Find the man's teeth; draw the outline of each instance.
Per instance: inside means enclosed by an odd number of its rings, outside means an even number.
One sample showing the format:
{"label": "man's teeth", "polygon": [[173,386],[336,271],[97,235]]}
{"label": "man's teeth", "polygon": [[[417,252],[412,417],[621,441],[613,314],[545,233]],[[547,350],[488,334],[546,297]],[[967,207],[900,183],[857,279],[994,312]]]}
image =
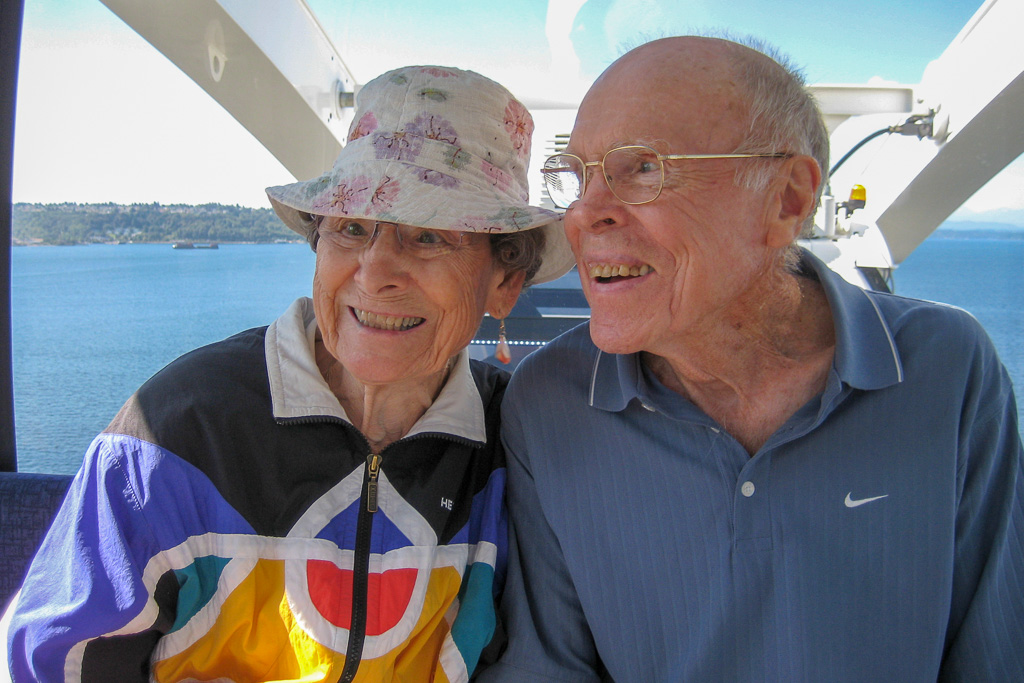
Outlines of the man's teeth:
{"label": "man's teeth", "polygon": [[373,328],[393,331],[410,329],[418,325],[424,321],[424,318],[414,317],[409,317],[387,316],[354,308],[357,318],[362,325]]}
{"label": "man's teeth", "polygon": [[617,265],[603,264],[596,264],[591,267],[589,272],[592,278],[626,277],[627,276],[634,277],[646,275],[652,268],[645,264],[638,266]]}

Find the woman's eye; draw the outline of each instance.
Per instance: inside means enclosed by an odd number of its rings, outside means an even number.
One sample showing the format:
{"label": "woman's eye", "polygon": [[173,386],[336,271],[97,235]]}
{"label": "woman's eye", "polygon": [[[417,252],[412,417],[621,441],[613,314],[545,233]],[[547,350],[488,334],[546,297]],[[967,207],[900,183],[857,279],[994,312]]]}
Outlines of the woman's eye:
{"label": "woman's eye", "polygon": [[434,245],[441,244],[445,242],[444,238],[440,235],[438,231],[426,230],[422,230],[416,235],[415,240],[416,243],[426,245]]}
{"label": "woman's eye", "polygon": [[364,226],[358,222],[353,221],[343,224],[340,231],[343,235],[351,237],[359,237],[366,236],[368,233]]}

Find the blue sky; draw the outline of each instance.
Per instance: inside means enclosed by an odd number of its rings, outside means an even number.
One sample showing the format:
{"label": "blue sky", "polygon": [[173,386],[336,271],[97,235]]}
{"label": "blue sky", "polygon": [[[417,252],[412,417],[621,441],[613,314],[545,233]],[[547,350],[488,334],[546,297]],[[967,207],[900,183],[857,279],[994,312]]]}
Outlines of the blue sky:
{"label": "blue sky", "polygon": [[[553,0],[565,16],[550,48],[546,36],[547,0],[526,0],[513,3],[454,0],[429,4],[411,0],[307,0],[360,83],[387,69],[410,63],[449,64],[474,68],[501,81],[526,100],[539,84],[523,75],[552,70],[561,89],[583,88],[626,46],[650,37],[699,30],[758,36],[776,45],[802,67],[810,83],[918,82],[928,62],[938,57],[980,6],[981,0],[878,1],[734,0]],[[290,175],[213,101],[96,0],[26,0],[15,148],[14,201],[218,202],[267,207],[263,187],[293,180]],[[1024,175],[1020,160],[975,197],[978,211],[961,211],[994,220],[1024,220]],[[567,49],[578,57],[578,64],[554,56]]]}
{"label": "blue sky", "polygon": [[[863,82],[873,77],[910,83],[917,82],[927,61],[939,55],[980,6],[980,0],[920,0],[916,2],[865,0],[856,3],[827,0],[811,3],[806,0],[675,0],[667,3],[648,0],[554,0],[579,9],[571,27],[572,40],[580,47],[585,75],[592,79],[616,56],[619,44],[629,44],[645,37],[705,30],[727,29],[739,35],[756,35],[776,45],[805,67],[809,82]],[[388,42],[418,46],[430,35],[429,47],[417,51],[437,55],[439,64],[464,59],[467,53],[482,55],[497,53],[496,62],[505,61],[505,54],[520,62],[541,61],[545,57],[544,28],[547,0],[516,1],[516,21],[509,21],[509,3],[462,0],[443,2],[444,12],[424,11],[422,2],[411,0],[396,2],[307,0],[340,47],[350,41],[380,51],[382,29],[388,33]],[[385,3],[391,10],[372,11]]]}

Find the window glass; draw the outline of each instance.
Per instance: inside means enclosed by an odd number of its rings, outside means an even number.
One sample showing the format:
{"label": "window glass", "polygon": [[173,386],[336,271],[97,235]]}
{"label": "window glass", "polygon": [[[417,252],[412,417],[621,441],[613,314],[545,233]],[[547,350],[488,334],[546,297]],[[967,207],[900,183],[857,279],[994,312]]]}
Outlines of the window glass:
{"label": "window glass", "polygon": [[[314,254],[287,232],[224,240],[224,231],[274,221],[262,188],[293,181],[286,169],[197,86],[96,0],[26,0],[14,163],[15,243],[12,259],[12,315],[16,420],[20,470],[73,473],[90,441],[140,383],[179,354],[250,327],[268,324],[296,297],[309,294]],[[809,83],[918,82],[928,63],[940,55],[979,8],[977,0],[950,2],[924,16],[913,4],[871,3],[854,17],[841,2],[820,2],[812,14],[794,0],[766,5],[761,2],[695,3],[584,0],[508,3],[434,3],[307,0],[360,84],[393,67],[415,63],[471,67],[505,84],[531,107],[538,122],[533,167],[572,129],[572,105],[619,51],[652,36],[728,26],[733,35],[767,35],[804,68]],[[896,293],[951,303],[969,309],[988,329],[1018,387],[1024,384],[1024,309],[1018,286],[1024,271],[1023,161],[1018,160],[993,180],[906,259],[892,277]],[[517,357],[587,313],[574,272],[557,282],[534,289],[524,301],[525,319],[508,327]],[[202,207],[213,204],[225,213],[205,235],[187,231],[209,219]],[[219,249],[173,249],[174,239],[204,245],[217,240]],[[833,24],[842,15],[849,44],[839,48]],[[69,221],[39,218],[60,204]],[[539,174],[530,179],[533,201],[541,201]],[[492,349],[486,345],[474,352],[485,357]]]}

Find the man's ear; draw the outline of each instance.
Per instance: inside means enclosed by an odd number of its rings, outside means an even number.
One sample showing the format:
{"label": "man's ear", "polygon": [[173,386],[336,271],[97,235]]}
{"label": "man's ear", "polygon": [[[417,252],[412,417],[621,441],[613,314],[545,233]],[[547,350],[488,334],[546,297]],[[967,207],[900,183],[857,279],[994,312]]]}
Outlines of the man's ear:
{"label": "man's ear", "polygon": [[488,297],[486,310],[494,318],[501,319],[507,316],[515,305],[523,287],[525,279],[525,271],[521,270],[506,271],[500,282],[492,290]]}
{"label": "man's ear", "polygon": [[785,161],[783,168],[772,184],[772,195],[767,210],[766,221],[767,231],[766,238],[768,246],[775,248],[783,248],[790,245],[799,235],[805,220],[815,208],[816,191],[822,180],[822,173],[815,159],[807,155],[797,155]]}

